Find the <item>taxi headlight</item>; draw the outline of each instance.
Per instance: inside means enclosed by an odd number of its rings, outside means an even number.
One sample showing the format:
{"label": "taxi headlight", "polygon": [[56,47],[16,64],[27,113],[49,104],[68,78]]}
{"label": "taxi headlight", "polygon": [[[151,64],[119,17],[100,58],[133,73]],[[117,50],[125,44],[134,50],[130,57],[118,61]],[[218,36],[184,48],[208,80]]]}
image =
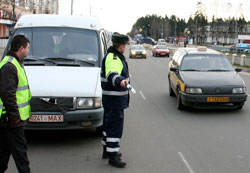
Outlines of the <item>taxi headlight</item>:
{"label": "taxi headlight", "polygon": [[200,88],[186,88],[186,93],[195,94],[202,94],[202,89]]}
{"label": "taxi headlight", "polygon": [[131,51],[131,54],[134,55],[136,54],[136,51]]}
{"label": "taxi headlight", "polygon": [[146,50],[142,50],[144,51],[141,53],[145,55],[146,54]]}
{"label": "taxi headlight", "polygon": [[76,109],[81,109],[96,108],[100,108],[101,106],[101,98],[77,98],[76,103]]}
{"label": "taxi headlight", "polygon": [[232,93],[235,94],[244,94],[246,92],[246,88],[245,87],[242,87],[238,88],[233,88]]}

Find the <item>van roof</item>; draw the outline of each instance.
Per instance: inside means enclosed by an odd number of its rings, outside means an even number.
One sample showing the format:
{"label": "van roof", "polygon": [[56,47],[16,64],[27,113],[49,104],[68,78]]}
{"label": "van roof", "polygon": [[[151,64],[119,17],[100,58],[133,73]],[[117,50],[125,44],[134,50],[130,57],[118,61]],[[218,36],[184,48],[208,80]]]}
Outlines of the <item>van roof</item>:
{"label": "van roof", "polygon": [[98,19],[94,17],[73,16],[65,15],[60,15],[42,14],[35,14],[31,15],[25,15],[21,17],[18,21],[15,26],[15,28],[35,27],[67,27],[78,28],[94,30],[99,30],[103,29]]}

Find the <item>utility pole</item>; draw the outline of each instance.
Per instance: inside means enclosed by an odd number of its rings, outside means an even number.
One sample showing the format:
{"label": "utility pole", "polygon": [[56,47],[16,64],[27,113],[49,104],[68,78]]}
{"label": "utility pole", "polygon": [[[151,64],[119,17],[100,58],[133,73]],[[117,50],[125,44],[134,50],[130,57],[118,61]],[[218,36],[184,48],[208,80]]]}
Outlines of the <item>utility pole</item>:
{"label": "utility pole", "polygon": [[73,15],[73,1],[75,0],[71,0],[71,15]]}
{"label": "utility pole", "polygon": [[[237,43],[238,45],[238,26],[237,22],[238,18],[238,9],[236,9],[236,43],[235,48],[236,54],[238,52],[238,48]],[[239,4],[239,7],[237,8],[242,8],[240,7],[244,4],[243,3]]]}
{"label": "utility pole", "polygon": [[12,0],[11,3],[13,10],[12,8],[13,12],[12,10],[12,16],[13,24],[15,24],[15,0]]}
{"label": "utility pole", "polygon": [[177,29],[177,22],[175,18],[175,38],[177,35],[176,31]]}
{"label": "utility pole", "polygon": [[161,37],[163,40],[163,37],[164,33],[163,35],[164,29],[164,19],[162,19],[162,28]]}
{"label": "utility pole", "polygon": [[90,4],[90,17],[91,15],[92,6]]}
{"label": "utility pole", "polygon": [[197,15],[196,18],[196,39],[195,40],[197,41],[195,41],[197,45],[198,41],[198,32],[197,19]]}

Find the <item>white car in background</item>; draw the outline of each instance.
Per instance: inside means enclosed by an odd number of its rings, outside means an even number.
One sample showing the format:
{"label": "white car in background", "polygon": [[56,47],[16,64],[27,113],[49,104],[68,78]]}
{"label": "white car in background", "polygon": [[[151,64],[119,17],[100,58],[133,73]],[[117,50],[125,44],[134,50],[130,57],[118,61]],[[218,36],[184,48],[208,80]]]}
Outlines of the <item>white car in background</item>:
{"label": "white car in background", "polygon": [[165,39],[158,39],[158,44],[165,45],[166,43]]}

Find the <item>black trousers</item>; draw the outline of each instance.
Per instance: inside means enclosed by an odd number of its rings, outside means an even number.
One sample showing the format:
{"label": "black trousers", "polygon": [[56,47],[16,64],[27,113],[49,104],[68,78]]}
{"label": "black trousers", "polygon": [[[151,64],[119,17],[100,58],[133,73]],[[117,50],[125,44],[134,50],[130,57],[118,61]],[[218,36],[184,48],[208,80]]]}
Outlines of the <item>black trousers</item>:
{"label": "black trousers", "polygon": [[122,109],[105,109],[104,107],[104,112],[103,131],[103,138],[102,143],[106,150],[109,154],[110,155],[116,154],[120,149],[120,140],[122,136],[123,132],[124,116],[124,110]]}
{"label": "black trousers", "polygon": [[24,127],[22,126],[23,127],[9,128],[0,128],[0,173],[4,173],[7,169],[10,156],[12,154],[13,157],[17,168],[19,173],[30,173],[29,160],[28,161],[27,150],[27,144],[24,132]]}

